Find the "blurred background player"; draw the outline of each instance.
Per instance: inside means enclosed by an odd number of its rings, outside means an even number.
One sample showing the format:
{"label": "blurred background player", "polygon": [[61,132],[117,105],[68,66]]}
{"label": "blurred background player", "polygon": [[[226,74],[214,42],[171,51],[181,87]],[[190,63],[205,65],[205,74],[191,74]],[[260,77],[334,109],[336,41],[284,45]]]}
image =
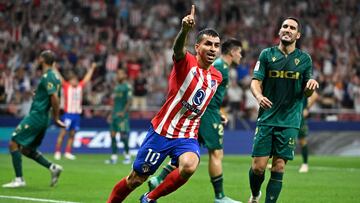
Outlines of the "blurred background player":
{"label": "blurred background player", "polygon": [[316,80],[312,79],[312,61],[310,56],[306,53],[296,48],[296,41],[301,37],[301,26],[299,21],[295,18],[289,17],[284,20],[279,31],[280,42],[278,46],[267,48],[262,51],[255,66],[251,87],[252,94],[257,100],[260,106],[255,133],[254,143],[252,153],[252,163],[249,172],[249,176],[250,186],[252,194],[249,200],[250,203],[258,203],[261,195],[260,189],[265,176],[265,170],[269,159],[272,155],[272,161],[271,176],[267,185],[265,202],[268,203],[276,202],[281,191],[285,166],[288,160],[293,160],[296,138],[298,135],[302,116],[303,100],[304,97],[309,97],[319,85]]}
{"label": "blurred background player", "polygon": [[65,124],[66,128],[62,128],[59,133],[55,149],[54,158],[56,160],[61,160],[61,150],[63,139],[68,131],[69,135],[66,146],[65,150],[64,157],[71,160],[75,160],[76,156],[71,153],[72,147],[73,142],[76,131],[78,131],[80,127],[80,119],[82,111],[82,106],[83,90],[86,84],[90,81],[93,74],[97,66],[96,63],[92,63],[90,68],[87,72],[84,77],[80,82],[75,74],[76,73],[72,73],[69,80],[67,81],[63,78],[59,72],[57,72],[62,82],[63,97],[64,109],[64,115],[60,118]]}
{"label": "blurred background player", "polygon": [[[223,148],[224,124],[226,124],[228,120],[224,113],[222,113],[220,108],[229,85],[229,68],[233,65],[239,65],[242,57],[241,52],[241,41],[234,39],[229,39],[222,44],[221,51],[222,56],[214,61],[213,65],[217,70],[221,72],[223,79],[210,103],[201,119],[201,124],[199,128],[199,143],[208,149],[209,157],[208,170],[211,182],[213,186],[215,195],[215,203],[234,203],[239,202],[225,196],[223,186],[223,172],[222,168]],[[151,178],[148,183],[150,191],[159,185],[169,173],[176,168],[170,164],[164,167],[160,174]]]}
{"label": "blurred background player", "polygon": [[118,83],[115,88],[113,94],[113,105],[112,112],[107,120],[110,122],[110,126],[111,144],[112,154],[109,160],[106,160],[105,163],[110,164],[116,164],[118,157],[117,152],[118,154],[118,149],[116,139],[116,135],[118,131],[120,134],[120,138],[124,145],[124,157],[123,164],[131,164],[131,156],[129,153],[129,148],[128,141],[130,128],[129,123],[129,111],[131,106],[132,96],[132,90],[130,86],[126,81],[127,75],[124,69],[117,69],[117,79]]}
{"label": "blurred background player", "polygon": [[156,202],[157,199],[173,192],[186,183],[198,167],[200,155],[197,134],[201,117],[222,80],[221,73],[212,66],[212,65],[218,54],[220,47],[220,41],[219,34],[213,29],[204,29],[197,34],[195,47],[196,53],[196,57],[187,51],[185,45],[188,34],[195,25],[195,6],[192,5],[191,13],[182,19],[182,26],[175,40],[173,47],[173,58],[174,64],[169,77],[169,85],[168,96],[163,106],[153,119],[145,139],[142,144],[133,165],[133,168],[128,176],[121,179],[114,187],[107,202],[110,203],[122,202],[130,193],[144,182],[151,175],[155,172],[168,155],[172,160],[172,165],[179,166],[169,174],[160,185],[150,192],[145,194],[140,198],[140,202],[144,203],[149,202]]}
{"label": "blurred background player", "polygon": [[12,182],[2,185],[5,188],[14,188],[27,186],[23,178],[22,169],[22,161],[21,154],[35,161],[51,171],[51,181],[50,186],[54,186],[57,182],[61,172],[63,170],[62,167],[56,164],[50,162],[36,149],[40,146],[45,134],[50,121],[49,116],[49,111],[51,107],[55,124],[62,128],[65,127],[64,123],[60,120],[59,113],[59,99],[60,95],[61,81],[53,70],[53,64],[55,60],[55,56],[53,52],[48,50],[41,52],[39,59],[39,64],[42,68],[43,74],[36,90],[29,114],[22,120],[13,133],[9,144],[9,148],[16,177]]}
{"label": "blurred background player", "polygon": [[310,97],[306,98],[304,98],[304,102],[303,105],[304,105],[301,123],[300,129],[298,137],[299,144],[301,148],[302,159],[303,161],[302,165],[300,167],[299,172],[302,173],[307,173],[309,169],[308,162],[308,150],[307,141],[306,137],[308,136],[308,129],[307,119],[309,115],[309,110],[315,103],[318,97],[318,95],[315,91]]}

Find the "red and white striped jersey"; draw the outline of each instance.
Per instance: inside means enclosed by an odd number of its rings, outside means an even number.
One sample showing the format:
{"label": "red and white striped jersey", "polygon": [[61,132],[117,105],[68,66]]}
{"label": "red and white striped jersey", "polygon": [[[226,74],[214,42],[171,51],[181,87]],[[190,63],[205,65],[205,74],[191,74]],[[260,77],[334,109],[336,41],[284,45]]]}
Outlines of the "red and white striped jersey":
{"label": "red and white striped jersey", "polygon": [[168,138],[193,138],[197,139],[197,135],[201,117],[214,94],[218,86],[222,80],[222,74],[212,66],[207,70],[200,68],[198,64],[195,56],[187,52],[184,58],[178,61],[174,61],[174,65],[169,77],[169,84],[167,100],[155,117],[151,121],[155,131],[159,134]]}
{"label": "red and white striped jersey", "polygon": [[70,113],[81,114],[82,112],[82,98],[83,90],[85,83],[82,81],[80,81],[78,85],[74,87],[68,82],[63,80],[62,83],[63,92],[62,101],[65,113]]}

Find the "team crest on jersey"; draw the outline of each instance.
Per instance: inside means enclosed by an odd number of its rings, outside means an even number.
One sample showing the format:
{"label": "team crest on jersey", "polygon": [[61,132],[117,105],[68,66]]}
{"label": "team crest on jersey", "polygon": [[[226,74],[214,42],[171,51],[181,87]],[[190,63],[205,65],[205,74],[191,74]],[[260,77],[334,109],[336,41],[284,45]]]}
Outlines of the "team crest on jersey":
{"label": "team crest on jersey", "polygon": [[295,58],[294,60],[296,67],[299,63],[301,61],[297,58]]}
{"label": "team crest on jersey", "polygon": [[272,62],[275,62],[276,58],[277,57],[272,57]]}
{"label": "team crest on jersey", "polygon": [[260,61],[257,61],[255,67],[254,66],[254,71],[258,71],[260,66]]}
{"label": "team crest on jersey", "polygon": [[211,80],[211,87],[212,89],[215,85],[216,87],[216,80]]}
{"label": "team crest on jersey", "polygon": [[204,90],[200,89],[198,89],[193,98],[193,104],[197,106],[201,105],[201,104],[205,98],[206,94]]}
{"label": "team crest on jersey", "polygon": [[47,87],[48,89],[52,89],[53,88],[53,84],[49,82],[48,81]]}

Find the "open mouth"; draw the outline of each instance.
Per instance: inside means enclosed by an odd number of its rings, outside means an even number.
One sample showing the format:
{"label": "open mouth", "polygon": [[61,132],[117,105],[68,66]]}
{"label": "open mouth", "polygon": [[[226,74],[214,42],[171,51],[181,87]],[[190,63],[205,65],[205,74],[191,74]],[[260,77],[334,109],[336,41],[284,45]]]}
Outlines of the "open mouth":
{"label": "open mouth", "polygon": [[208,59],[208,60],[212,61],[215,60],[216,56],[216,54],[212,53],[207,53],[206,55]]}

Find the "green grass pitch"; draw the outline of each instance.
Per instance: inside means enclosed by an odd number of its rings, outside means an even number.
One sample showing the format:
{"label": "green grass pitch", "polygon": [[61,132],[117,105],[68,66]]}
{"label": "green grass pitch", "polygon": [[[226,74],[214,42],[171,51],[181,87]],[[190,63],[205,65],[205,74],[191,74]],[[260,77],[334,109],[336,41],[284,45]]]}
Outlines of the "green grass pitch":
{"label": "green grass pitch", "polygon": [[[49,188],[50,176],[49,171],[23,156],[23,169],[27,187],[18,189],[8,189],[0,188],[0,203],[29,202],[25,200],[15,200],[2,198],[1,196],[17,196],[66,201],[90,203],[104,203],[115,183],[130,172],[131,166],[122,164],[112,165],[105,165],[104,161],[109,155],[78,155],[78,159],[74,161],[62,160],[57,162],[64,167],[64,171],[60,178],[58,185],[54,188]],[[345,203],[360,202],[360,157],[310,156],[310,172],[302,175],[297,172],[301,159],[299,155],[287,165],[282,192],[278,201],[280,203],[325,203],[340,202]],[[157,201],[161,203],[202,203],[213,202],[213,190],[209,180],[207,169],[207,155],[203,155],[199,168],[187,184],[175,192]],[[226,155],[223,162],[224,174],[224,186],[226,195],[243,202],[247,202],[250,192],[248,182],[248,170],[252,159],[248,156],[240,156]],[[9,154],[0,154],[0,184],[10,181],[14,175]],[[147,191],[147,183],[143,185],[129,195],[125,202],[139,202],[138,198]],[[263,194],[265,194],[266,184],[270,175],[267,170],[266,179],[262,187]],[[49,157],[52,161],[52,155],[45,155]],[[263,196],[260,202],[265,202]]]}

